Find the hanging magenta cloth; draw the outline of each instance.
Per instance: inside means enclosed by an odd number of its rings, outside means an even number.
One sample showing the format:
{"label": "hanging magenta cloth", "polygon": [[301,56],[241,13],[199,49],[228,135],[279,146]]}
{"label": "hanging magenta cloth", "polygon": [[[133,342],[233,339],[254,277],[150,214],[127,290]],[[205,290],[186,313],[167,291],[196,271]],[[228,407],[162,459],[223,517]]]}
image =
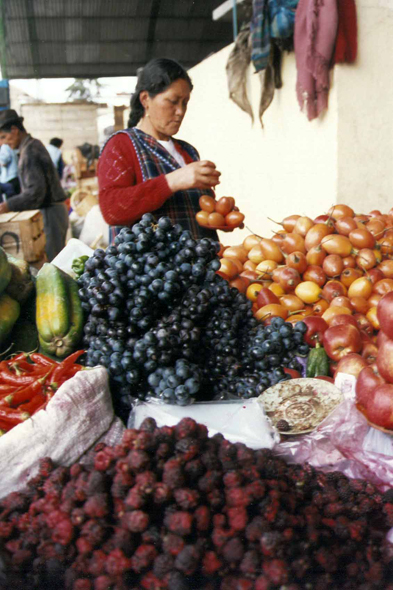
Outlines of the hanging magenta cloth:
{"label": "hanging magenta cloth", "polygon": [[329,87],[329,70],[332,63],[338,26],[338,19],[337,0],[300,0],[296,11],[295,22],[294,42],[297,70],[297,81],[296,88],[298,100],[301,108],[305,108],[306,113],[309,120],[316,118],[323,110],[327,108]]}
{"label": "hanging magenta cloth", "polygon": [[355,0],[337,0],[338,12],[338,27],[336,44],[334,58],[334,64],[341,63],[352,63],[355,61],[357,54],[357,18]]}

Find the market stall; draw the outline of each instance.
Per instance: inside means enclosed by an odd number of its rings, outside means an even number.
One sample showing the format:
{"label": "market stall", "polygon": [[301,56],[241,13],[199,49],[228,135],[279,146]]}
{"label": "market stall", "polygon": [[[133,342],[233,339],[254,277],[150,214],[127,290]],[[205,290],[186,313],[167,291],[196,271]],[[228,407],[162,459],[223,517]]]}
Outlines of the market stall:
{"label": "market stall", "polygon": [[[252,234],[239,246],[226,248],[206,238],[196,240],[165,217],[156,220],[149,213],[130,229],[123,229],[109,248],[81,252],[75,240],[50,264],[43,265],[24,300],[19,303],[8,295],[13,282],[10,270],[13,263],[3,251],[2,298],[10,301],[3,329],[0,380],[0,448],[4,462],[0,506],[0,556],[4,565],[0,588],[23,582],[25,588],[63,587],[72,589],[133,588],[269,589],[282,588],[391,588],[392,471],[390,341],[392,216],[377,211],[357,216],[348,206],[340,205],[315,219],[294,215],[285,219],[272,239]],[[28,309],[36,335],[15,344],[19,319]]]}

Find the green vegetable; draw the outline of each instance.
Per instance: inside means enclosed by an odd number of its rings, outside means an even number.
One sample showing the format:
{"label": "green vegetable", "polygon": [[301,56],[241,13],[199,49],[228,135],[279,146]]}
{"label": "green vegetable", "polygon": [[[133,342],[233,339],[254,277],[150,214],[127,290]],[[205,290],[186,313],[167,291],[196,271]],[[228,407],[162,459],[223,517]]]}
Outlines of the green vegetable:
{"label": "green vegetable", "polygon": [[40,349],[44,354],[49,354],[60,358],[64,358],[74,351],[81,338],[83,330],[83,313],[78,294],[78,286],[75,280],[52,264],[46,262],[38,272],[36,283],[36,323],[39,335]]}
{"label": "green vegetable", "polygon": [[85,255],[83,255],[73,260],[72,265],[72,269],[77,278],[78,278],[83,274],[86,261],[88,260],[89,256]]}
{"label": "green vegetable", "polygon": [[310,378],[320,376],[329,376],[329,358],[326,353],[323,347],[320,343],[317,343],[315,348],[311,349],[308,356],[307,362],[306,373],[306,377]]}

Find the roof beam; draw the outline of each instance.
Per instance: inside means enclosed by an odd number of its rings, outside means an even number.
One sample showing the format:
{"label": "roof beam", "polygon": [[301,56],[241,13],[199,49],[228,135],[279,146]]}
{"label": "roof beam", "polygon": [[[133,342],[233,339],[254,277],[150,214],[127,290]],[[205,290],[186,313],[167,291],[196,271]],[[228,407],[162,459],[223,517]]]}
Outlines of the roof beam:
{"label": "roof beam", "polygon": [[32,60],[36,74],[35,78],[40,78],[39,55],[37,46],[38,38],[35,23],[35,15],[34,11],[33,0],[25,0],[26,12],[28,16],[27,21],[29,33],[29,41]]}
{"label": "roof beam", "polygon": [[153,50],[155,39],[155,34],[158,16],[160,8],[161,0],[152,0],[150,16],[149,21],[148,32],[146,41],[147,43],[146,58],[146,62],[151,61],[153,54]]}

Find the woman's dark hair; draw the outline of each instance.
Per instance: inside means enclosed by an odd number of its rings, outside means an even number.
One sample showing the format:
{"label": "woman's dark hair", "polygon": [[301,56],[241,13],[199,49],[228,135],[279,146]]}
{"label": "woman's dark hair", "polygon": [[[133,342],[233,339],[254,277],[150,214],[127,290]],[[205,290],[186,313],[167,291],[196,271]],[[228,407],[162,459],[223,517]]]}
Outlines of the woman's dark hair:
{"label": "woman's dark hair", "polygon": [[26,130],[24,126],[23,125],[22,121],[18,120],[14,120],[16,121],[12,121],[1,127],[1,131],[3,131],[7,133],[11,132],[12,128],[12,127],[16,127],[18,129],[23,132],[26,132]]}
{"label": "woman's dark hair", "polygon": [[128,128],[135,127],[139,121],[144,115],[144,108],[141,103],[139,98],[142,91],[147,91],[150,97],[154,97],[163,92],[175,81],[179,79],[184,79],[190,86],[191,91],[193,86],[190,78],[185,69],[177,62],[173,60],[165,58],[158,58],[150,61],[144,67],[138,74],[138,78],[136,87],[130,101],[131,111],[128,123]]}
{"label": "woman's dark hair", "polygon": [[55,137],[51,139],[49,143],[54,146],[58,148],[60,148],[62,146],[63,142],[63,140],[59,138]]}

